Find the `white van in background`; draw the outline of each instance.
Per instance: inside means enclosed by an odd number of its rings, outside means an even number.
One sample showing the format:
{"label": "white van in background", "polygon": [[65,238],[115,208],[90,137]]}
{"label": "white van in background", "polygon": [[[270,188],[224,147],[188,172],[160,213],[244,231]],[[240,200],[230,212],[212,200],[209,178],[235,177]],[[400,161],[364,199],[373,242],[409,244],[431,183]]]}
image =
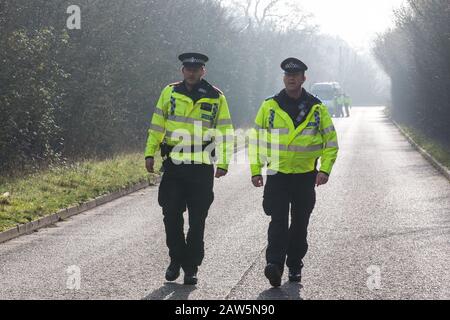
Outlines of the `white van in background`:
{"label": "white van in background", "polygon": [[321,100],[323,104],[327,107],[330,114],[336,116],[338,115],[335,103],[335,96],[341,94],[341,85],[337,82],[324,82],[320,83],[315,83],[311,85],[310,92],[312,94]]}

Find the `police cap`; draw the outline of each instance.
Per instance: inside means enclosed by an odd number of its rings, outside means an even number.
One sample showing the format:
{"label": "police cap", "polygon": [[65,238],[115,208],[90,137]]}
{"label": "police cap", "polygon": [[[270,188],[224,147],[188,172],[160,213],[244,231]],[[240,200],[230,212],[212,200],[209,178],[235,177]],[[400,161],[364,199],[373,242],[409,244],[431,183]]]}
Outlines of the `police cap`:
{"label": "police cap", "polygon": [[198,53],[184,53],[180,55],[179,55],[178,59],[182,62],[183,66],[194,66],[192,67],[204,66],[209,59],[206,55]]}
{"label": "police cap", "polygon": [[281,68],[284,70],[285,74],[290,74],[303,72],[309,69],[308,68],[300,59],[290,57],[284,60],[281,64]]}

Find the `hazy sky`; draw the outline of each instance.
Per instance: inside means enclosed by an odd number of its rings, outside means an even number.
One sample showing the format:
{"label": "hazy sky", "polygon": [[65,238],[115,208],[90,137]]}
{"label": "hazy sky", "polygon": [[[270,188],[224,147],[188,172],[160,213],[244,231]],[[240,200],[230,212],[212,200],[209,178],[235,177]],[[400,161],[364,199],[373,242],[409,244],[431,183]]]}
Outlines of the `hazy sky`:
{"label": "hazy sky", "polygon": [[352,46],[363,49],[367,49],[376,34],[382,32],[393,25],[393,9],[400,7],[406,0],[299,0],[303,8],[315,15],[314,22],[320,26],[323,33],[333,34],[338,35],[345,40]]}
{"label": "hazy sky", "polygon": [[[314,15],[312,22],[320,27],[322,33],[325,33],[339,36],[353,47],[365,51],[369,49],[377,33],[381,33],[389,28],[394,26],[394,21],[393,10],[398,8],[408,0],[286,0],[288,2],[294,1],[300,5],[302,9]],[[251,13],[257,0],[220,0],[224,4],[237,3],[242,5],[250,1],[252,2]],[[260,9],[271,0],[260,0],[261,4]],[[280,1],[282,4],[285,0]]]}

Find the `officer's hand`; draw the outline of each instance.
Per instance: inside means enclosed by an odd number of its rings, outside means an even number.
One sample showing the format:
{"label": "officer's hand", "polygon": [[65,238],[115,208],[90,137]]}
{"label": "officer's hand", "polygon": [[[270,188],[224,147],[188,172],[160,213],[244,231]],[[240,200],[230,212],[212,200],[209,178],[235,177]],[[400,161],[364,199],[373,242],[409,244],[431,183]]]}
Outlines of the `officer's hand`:
{"label": "officer's hand", "polygon": [[324,185],[328,182],[329,178],[330,177],[326,174],[322,172],[320,172],[317,174],[316,181],[316,186],[319,186]]}
{"label": "officer's hand", "polygon": [[220,178],[227,175],[228,171],[218,168],[217,168],[215,176],[215,178]]}
{"label": "officer's hand", "polygon": [[256,176],[252,177],[252,182],[255,187],[263,187],[264,185],[264,180],[262,176]]}
{"label": "officer's hand", "polygon": [[146,168],[149,173],[154,173],[154,158],[147,158],[146,161]]}

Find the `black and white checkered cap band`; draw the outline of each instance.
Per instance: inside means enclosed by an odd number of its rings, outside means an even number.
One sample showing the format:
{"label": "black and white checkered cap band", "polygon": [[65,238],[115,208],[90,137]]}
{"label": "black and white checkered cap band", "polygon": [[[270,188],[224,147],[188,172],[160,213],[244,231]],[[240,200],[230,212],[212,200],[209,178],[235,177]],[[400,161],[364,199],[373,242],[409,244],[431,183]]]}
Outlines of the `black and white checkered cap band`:
{"label": "black and white checkered cap band", "polygon": [[190,58],[186,59],[185,59],[181,62],[184,63],[196,63],[205,64],[205,61],[201,59],[193,57]]}
{"label": "black and white checkered cap band", "polygon": [[300,69],[301,67],[301,65],[291,62],[287,64],[283,67],[286,69]]}

